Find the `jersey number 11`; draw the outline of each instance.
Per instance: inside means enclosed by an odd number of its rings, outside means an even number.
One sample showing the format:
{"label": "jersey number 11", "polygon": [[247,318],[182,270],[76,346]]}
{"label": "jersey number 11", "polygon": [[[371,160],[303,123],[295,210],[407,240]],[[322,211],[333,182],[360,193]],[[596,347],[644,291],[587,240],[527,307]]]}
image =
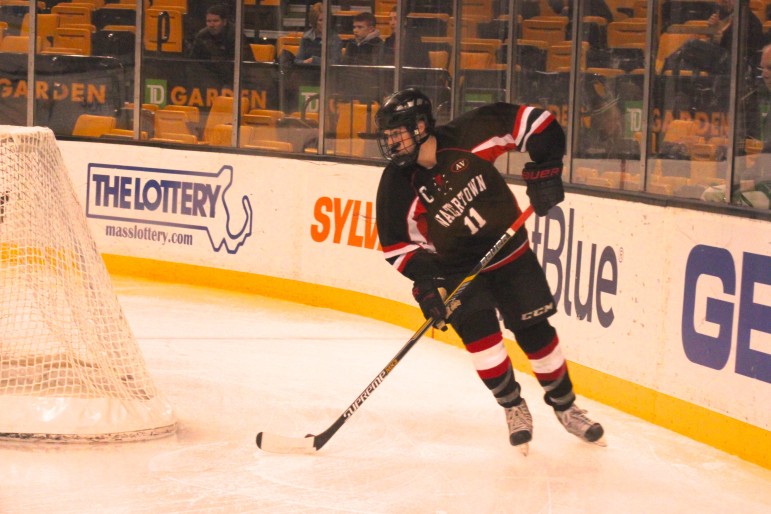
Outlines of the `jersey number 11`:
{"label": "jersey number 11", "polygon": [[474,208],[470,208],[468,212],[467,216],[464,217],[464,223],[469,229],[472,235],[478,232],[486,223],[486,221],[479,214]]}

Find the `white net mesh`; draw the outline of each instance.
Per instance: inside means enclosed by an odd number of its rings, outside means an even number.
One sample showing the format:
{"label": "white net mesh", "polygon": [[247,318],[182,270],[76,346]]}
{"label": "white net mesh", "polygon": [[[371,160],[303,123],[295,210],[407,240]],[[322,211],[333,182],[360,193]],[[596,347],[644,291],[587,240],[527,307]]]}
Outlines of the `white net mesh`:
{"label": "white net mesh", "polygon": [[0,437],[58,440],[98,440],[147,438],[174,432],[175,422],[171,409],[156,389],[112,287],[109,276],[88,229],[85,215],[77,199],[52,132],[48,129],[0,126],[0,413]]}

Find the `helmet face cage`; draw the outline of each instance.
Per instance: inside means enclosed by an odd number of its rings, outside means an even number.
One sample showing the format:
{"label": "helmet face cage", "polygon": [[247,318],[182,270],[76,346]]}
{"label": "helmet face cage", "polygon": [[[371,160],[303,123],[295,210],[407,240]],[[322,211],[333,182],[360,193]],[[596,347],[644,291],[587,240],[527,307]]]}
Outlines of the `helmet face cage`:
{"label": "helmet face cage", "polygon": [[[414,164],[418,157],[420,145],[424,142],[433,131],[434,123],[430,100],[418,90],[412,89],[406,89],[390,96],[376,115],[379,148],[383,157],[399,167],[404,167]],[[418,124],[421,119],[425,124],[425,132],[421,135]]]}

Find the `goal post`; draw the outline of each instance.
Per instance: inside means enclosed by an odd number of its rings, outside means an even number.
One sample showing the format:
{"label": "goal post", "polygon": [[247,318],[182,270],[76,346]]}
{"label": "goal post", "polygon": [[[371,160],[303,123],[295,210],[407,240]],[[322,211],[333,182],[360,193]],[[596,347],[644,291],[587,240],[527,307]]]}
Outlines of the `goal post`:
{"label": "goal post", "polygon": [[0,439],[70,442],[115,441],[146,439],[172,434],[177,427],[173,410],[154,385],[140,350],[113,289],[109,275],[89,231],[85,214],[78,200],[52,131],[41,127],[17,127],[0,125]]}

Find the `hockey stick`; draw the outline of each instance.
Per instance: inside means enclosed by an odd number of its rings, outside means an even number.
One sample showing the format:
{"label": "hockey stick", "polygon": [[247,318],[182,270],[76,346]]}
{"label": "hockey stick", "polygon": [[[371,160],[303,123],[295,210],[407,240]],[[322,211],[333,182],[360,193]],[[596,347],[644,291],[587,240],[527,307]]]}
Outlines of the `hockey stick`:
{"label": "hockey stick", "polygon": [[[435,320],[431,318],[426,320],[423,324],[356,399],[348,407],[329,428],[317,435],[310,434],[304,437],[288,437],[266,432],[259,432],[256,437],[256,444],[262,450],[275,453],[313,453],[321,449],[341,427],[358,409],[385,379],[407,353],[433,325]],[[449,305],[456,300],[481,271],[488,265],[500,250],[515,234],[522,227],[533,211],[533,207],[529,206],[506,231],[465,278],[445,300],[445,305]]]}

